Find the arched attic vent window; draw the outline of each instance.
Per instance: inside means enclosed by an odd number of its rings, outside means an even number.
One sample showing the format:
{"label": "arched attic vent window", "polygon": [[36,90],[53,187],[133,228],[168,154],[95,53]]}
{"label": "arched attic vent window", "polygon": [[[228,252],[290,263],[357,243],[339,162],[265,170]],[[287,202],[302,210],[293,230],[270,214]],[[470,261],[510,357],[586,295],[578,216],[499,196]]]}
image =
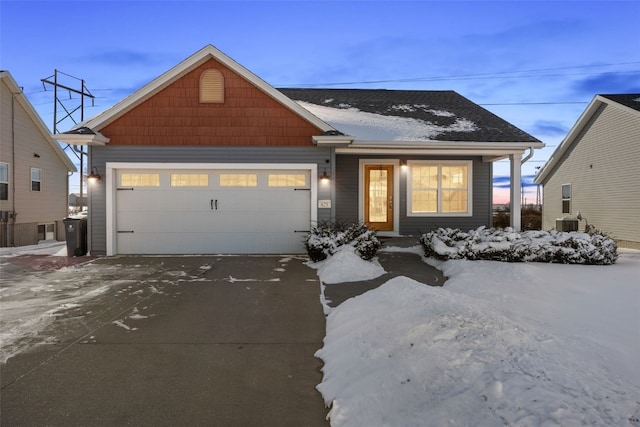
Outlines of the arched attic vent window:
{"label": "arched attic vent window", "polygon": [[213,69],[209,69],[204,71],[203,71],[200,77],[200,103],[224,103],[224,77],[220,71]]}

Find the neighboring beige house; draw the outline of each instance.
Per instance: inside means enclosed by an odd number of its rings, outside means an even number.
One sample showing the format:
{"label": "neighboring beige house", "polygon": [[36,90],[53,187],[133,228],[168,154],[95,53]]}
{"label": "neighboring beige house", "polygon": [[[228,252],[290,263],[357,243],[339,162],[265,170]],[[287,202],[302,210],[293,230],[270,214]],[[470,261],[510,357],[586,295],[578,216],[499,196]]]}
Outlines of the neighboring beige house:
{"label": "neighboring beige house", "polygon": [[616,95],[596,95],[592,101],[535,179],[536,184],[543,184],[543,229],[554,229],[558,218],[579,218],[579,229],[584,230],[587,223],[603,231],[617,240],[619,246],[640,249],[640,94],[620,94]]}
{"label": "neighboring beige house", "polygon": [[65,232],[62,221],[67,216],[68,174],[77,170],[56,141],[51,137],[51,133],[25,96],[21,89],[8,71],[0,71],[0,216],[0,246],[21,246],[35,244],[42,240],[65,240]]}

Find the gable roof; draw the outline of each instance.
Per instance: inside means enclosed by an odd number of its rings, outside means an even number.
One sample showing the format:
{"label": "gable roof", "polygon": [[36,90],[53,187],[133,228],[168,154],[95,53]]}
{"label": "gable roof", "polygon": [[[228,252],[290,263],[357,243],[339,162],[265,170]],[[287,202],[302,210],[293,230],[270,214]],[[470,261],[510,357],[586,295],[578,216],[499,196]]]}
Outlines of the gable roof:
{"label": "gable roof", "polygon": [[549,159],[537,174],[534,180],[535,184],[544,184],[548,179],[565,152],[574,144],[585,126],[600,107],[604,104],[624,109],[635,115],[640,119],[640,94],[616,94],[612,95],[596,95],[578,119],[567,135],[553,153]]}
{"label": "gable roof", "polygon": [[[457,93],[452,91],[395,90],[373,89],[279,89],[282,93],[299,102],[341,132],[354,136],[358,140],[387,141],[436,141],[528,143],[535,145],[542,144],[539,140]],[[371,129],[368,133],[361,125],[369,121]],[[375,124],[376,118],[380,124]]]}
{"label": "gable roof", "polygon": [[12,76],[9,71],[2,70],[0,73],[0,81],[5,83],[17,101],[29,117],[36,128],[49,145],[54,152],[64,164],[68,171],[76,172],[77,170],[74,164],[57,142],[51,135],[50,131],[44,123],[39,115],[28,100]]}
{"label": "gable roof", "polygon": [[[73,128],[87,128],[95,132],[100,130],[127,112],[140,104],[203,63],[213,58],[241,76],[261,90],[317,127],[324,132],[336,130],[268,84],[263,80],[210,44],[203,48],[124,99],[103,112],[81,123]],[[84,135],[90,135],[86,131]]]}

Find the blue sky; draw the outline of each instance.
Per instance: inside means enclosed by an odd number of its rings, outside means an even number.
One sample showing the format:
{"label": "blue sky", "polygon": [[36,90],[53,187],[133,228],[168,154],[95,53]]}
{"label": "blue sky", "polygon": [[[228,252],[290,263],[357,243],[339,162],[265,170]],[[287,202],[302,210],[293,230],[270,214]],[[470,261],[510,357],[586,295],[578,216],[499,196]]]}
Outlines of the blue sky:
{"label": "blue sky", "polygon": [[[548,144],[522,167],[527,184],[597,93],[640,93],[640,39],[637,28],[640,17],[640,1],[294,1],[12,1],[0,0],[0,69],[9,70],[49,127],[53,121],[53,93],[50,85],[45,92],[41,80],[53,75],[55,69],[85,80],[87,87],[97,98],[85,108],[85,119],[101,112],[206,45],[212,44],[275,87],[323,87],[454,90]],[[504,192],[504,176],[509,174],[508,161],[495,164],[496,194]],[[535,187],[528,185],[527,203],[535,202]],[[71,191],[78,191],[78,180],[71,180]],[[77,88],[79,83],[70,78],[63,82]],[[73,124],[61,123],[62,131]]]}

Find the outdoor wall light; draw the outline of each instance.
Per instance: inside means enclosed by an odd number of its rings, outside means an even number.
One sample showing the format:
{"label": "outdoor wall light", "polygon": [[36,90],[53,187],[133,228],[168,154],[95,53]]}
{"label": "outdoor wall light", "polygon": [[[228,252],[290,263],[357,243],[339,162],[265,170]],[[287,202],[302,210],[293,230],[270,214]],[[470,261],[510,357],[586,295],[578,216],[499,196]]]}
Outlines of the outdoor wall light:
{"label": "outdoor wall light", "polygon": [[400,163],[401,170],[406,171],[408,168],[407,161],[405,160],[401,160]]}
{"label": "outdoor wall light", "polygon": [[327,172],[325,167],[322,177],[321,175],[321,183],[326,184],[328,184],[330,180],[330,178]]}
{"label": "outdoor wall light", "polygon": [[87,175],[87,181],[91,183],[96,183],[101,181],[102,177],[98,172],[96,167],[92,167],[91,172],[91,173]]}

